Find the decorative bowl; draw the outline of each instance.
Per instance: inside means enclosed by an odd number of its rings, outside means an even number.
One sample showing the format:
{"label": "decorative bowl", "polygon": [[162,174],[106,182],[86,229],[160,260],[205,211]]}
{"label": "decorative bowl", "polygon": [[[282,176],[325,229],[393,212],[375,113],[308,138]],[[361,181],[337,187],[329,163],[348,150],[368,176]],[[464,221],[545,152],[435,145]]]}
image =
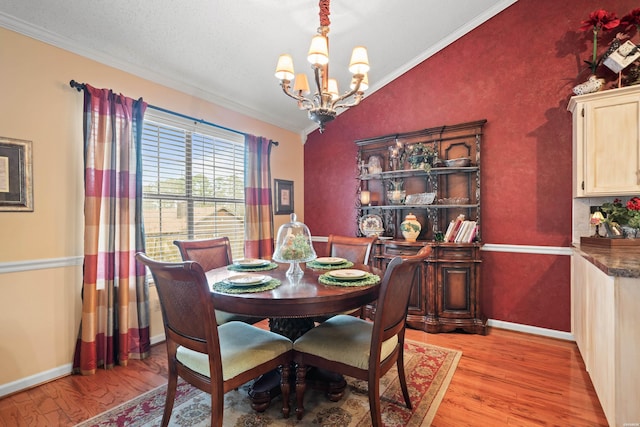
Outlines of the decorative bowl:
{"label": "decorative bowl", "polygon": [[463,197],[453,197],[449,198],[438,199],[438,204],[450,205],[459,205],[468,204],[469,200],[469,198]]}
{"label": "decorative bowl", "polygon": [[470,158],[466,157],[462,157],[464,158],[460,158],[445,160],[444,161],[445,166],[450,167],[466,167],[470,165]]}
{"label": "decorative bowl", "polygon": [[431,193],[418,193],[407,195],[405,199],[405,205],[427,205],[432,204],[436,195],[435,191]]}

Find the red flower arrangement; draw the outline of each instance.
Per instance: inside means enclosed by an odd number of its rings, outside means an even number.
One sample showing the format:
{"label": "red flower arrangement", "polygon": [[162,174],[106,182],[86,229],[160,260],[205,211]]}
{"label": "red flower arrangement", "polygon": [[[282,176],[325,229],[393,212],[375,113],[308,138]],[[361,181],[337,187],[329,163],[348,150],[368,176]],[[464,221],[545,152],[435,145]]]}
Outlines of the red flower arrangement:
{"label": "red flower arrangement", "polygon": [[606,214],[605,222],[611,225],[628,226],[637,230],[640,230],[640,197],[635,196],[624,204],[621,200],[616,198],[612,203],[604,203],[599,210]]}
{"label": "red flower arrangement", "polygon": [[620,20],[620,26],[624,26],[627,31],[633,26],[635,26],[637,32],[640,33],[640,8],[636,8],[631,11]]}
{"label": "red flower arrangement", "polygon": [[640,197],[637,196],[632,198],[627,202],[626,206],[629,212],[629,216],[628,225],[636,229],[640,229]]}
{"label": "red flower arrangement", "polygon": [[580,30],[586,31],[591,29],[593,33],[593,44],[592,61],[584,61],[589,67],[592,74],[594,74],[601,61],[597,57],[597,52],[598,32],[605,30],[610,30],[619,26],[621,21],[614,12],[608,12],[602,9],[598,9],[590,14],[587,20],[583,21]]}

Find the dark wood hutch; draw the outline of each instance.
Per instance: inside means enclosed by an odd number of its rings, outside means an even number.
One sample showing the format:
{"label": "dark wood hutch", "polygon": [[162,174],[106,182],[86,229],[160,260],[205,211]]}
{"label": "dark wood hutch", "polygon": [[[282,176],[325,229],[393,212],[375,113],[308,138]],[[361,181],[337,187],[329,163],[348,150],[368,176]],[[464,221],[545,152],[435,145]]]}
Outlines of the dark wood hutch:
{"label": "dark wood hutch", "polygon": [[[486,120],[443,126],[411,132],[394,134],[354,141],[358,147],[359,181],[359,197],[364,190],[369,192],[370,203],[362,204],[358,196],[358,228],[360,235],[368,234],[368,229],[362,225],[371,221],[382,223],[384,231],[379,232],[379,238],[374,246],[373,261],[375,267],[383,268],[396,255],[415,255],[424,245],[431,245],[434,249],[422,269],[420,285],[413,289],[407,320],[409,326],[432,333],[453,331],[459,329],[472,333],[486,334],[486,318],[482,313],[480,305],[481,237],[481,196],[480,192],[481,164],[480,151],[483,127]],[[460,215],[464,215],[465,219],[476,221],[477,231],[471,242],[443,242],[443,237],[450,222]],[[399,227],[408,213],[414,214],[423,227],[416,242],[409,242],[403,238]],[[369,317],[376,307],[366,307]]]}

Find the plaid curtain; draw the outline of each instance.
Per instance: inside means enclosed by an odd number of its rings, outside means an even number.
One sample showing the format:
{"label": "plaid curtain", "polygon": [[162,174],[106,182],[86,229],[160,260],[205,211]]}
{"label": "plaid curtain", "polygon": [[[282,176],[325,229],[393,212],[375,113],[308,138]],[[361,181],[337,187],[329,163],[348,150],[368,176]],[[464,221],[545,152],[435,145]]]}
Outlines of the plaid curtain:
{"label": "plaid curtain", "polygon": [[111,368],[116,364],[126,366],[129,358],[143,358],[148,356],[150,350],[149,327],[149,301],[144,268],[135,262],[135,252],[144,251],[142,211],[142,166],[141,151],[142,121],[147,104],[141,99],[137,101],[106,89],[97,89],[85,84],[84,93],[84,121],[85,202],[84,261],[82,297],[82,318],[74,358],[74,372],[87,375],[95,373],[97,367]]}
{"label": "plaid curtain", "polygon": [[274,240],[271,187],[270,156],[272,141],[265,138],[246,134],[245,142],[245,257],[271,259],[273,252]]}

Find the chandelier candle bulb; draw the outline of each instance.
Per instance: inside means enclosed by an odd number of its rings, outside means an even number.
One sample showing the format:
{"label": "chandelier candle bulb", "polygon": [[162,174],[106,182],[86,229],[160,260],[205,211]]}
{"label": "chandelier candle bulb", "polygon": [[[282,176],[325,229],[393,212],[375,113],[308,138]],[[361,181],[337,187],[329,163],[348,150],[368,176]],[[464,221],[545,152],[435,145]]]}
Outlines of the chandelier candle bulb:
{"label": "chandelier candle bulb", "polygon": [[283,80],[287,80],[289,81],[293,79],[294,75],[293,59],[292,59],[291,55],[284,54],[279,57],[276,69],[275,75],[278,79]]}
{"label": "chandelier candle bulb", "polygon": [[[365,72],[364,76],[361,81],[358,90],[358,92],[362,93],[368,89],[368,74],[366,73]],[[355,90],[358,82],[357,78],[354,76],[351,81],[350,88],[351,90]]]}
{"label": "chandelier candle bulb", "polygon": [[312,39],[307,58],[310,63],[315,66],[320,66],[328,64],[329,60],[328,53],[328,45],[327,38],[322,35],[315,35]]}
{"label": "chandelier candle bulb", "polygon": [[353,50],[349,67],[349,71],[355,75],[364,74],[368,72],[370,68],[369,64],[367,51],[365,47],[357,46]]}
{"label": "chandelier candle bulb", "polygon": [[299,93],[297,94],[308,94],[310,93],[309,86],[306,74],[302,73],[300,73],[295,77],[294,92],[295,92]]}
{"label": "chandelier candle bulb", "polygon": [[339,96],[338,83],[336,79],[332,78],[328,80],[328,93],[331,94],[332,100],[336,100]]}

